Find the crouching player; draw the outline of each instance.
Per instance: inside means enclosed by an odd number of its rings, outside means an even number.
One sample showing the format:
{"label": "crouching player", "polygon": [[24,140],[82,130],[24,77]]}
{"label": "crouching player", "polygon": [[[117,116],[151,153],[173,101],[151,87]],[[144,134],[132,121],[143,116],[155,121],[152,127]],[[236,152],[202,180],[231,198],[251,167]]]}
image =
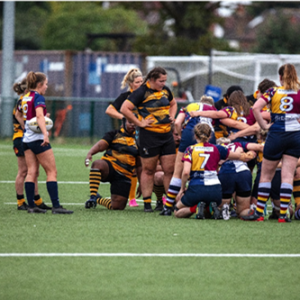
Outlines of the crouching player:
{"label": "crouching player", "polygon": [[[178,199],[180,199],[175,206],[174,211],[175,216],[179,218],[187,218],[196,212],[197,204],[198,206],[198,212],[195,218],[204,219],[204,210],[205,206],[211,204],[214,214],[214,218],[217,219],[220,217],[221,213],[218,208],[222,201],[222,189],[221,184],[218,178],[217,172],[220,160],[231,159],[236,160],[249,161],[255,157],[255,154],[252,150],[247,153],[243,153],[243,149],[240,147],[234,152],[220,145],[216,145],[208,143],[211,135],[211,128],[208,124],[202,123],[204,124],[198,124],[194,127],[194,131],[197,143],[187,148],[184,153],[183,160],[184,163],[183,167],[181,188],[178,195]],[[189,178],[190,180],[186,191],[186,184]]]}
{"label": "crouching player", "polygon": [[[135,139],[135,125],[124,118],[123,121],[123,127],[118,130],[114,130],[106,133],[103,138],[94,145],[89,151],[86,157],[85,165],[88,166],[94,154],[105,151],[105,152],[101,159],[96,160],[92,163],[89,177],[90,195],[90,199],[85,202],[85,208],[90,209],[88,208],[94,207],[98,204],[102,205],[111,210],[124,210],[126,206],[131,186],[131,179],[137,170],[140,170],[140,161],[138,155],[138,148]],[[110,182],[111,198],[104,198],[98,194],[98,189],[101,182]]]}

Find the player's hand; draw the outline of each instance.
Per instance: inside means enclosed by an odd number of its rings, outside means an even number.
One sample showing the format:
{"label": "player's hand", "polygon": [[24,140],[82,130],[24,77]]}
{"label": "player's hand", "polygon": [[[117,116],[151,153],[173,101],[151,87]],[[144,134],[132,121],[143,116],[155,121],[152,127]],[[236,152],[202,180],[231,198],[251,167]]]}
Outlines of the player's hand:
{"label": "player's hand", "polygon": [[88,155],[87,154],[85,161],[85,165],[87,168],[92,160],[92,156]]}
{"label": "player's hand", "polygon": [[151,125],[154,121],[154,119],[152,118],[148,118],[150,119],[142,119],[141,121],[141,125],[139,127],[145,128],[146,127],[151,127]]}
{"label": "player's hand", "polygon": [[48,146],[50,142],[49,143],[49,139],[48,135],[44,135],[44,139],[41,145],[42,146]]}

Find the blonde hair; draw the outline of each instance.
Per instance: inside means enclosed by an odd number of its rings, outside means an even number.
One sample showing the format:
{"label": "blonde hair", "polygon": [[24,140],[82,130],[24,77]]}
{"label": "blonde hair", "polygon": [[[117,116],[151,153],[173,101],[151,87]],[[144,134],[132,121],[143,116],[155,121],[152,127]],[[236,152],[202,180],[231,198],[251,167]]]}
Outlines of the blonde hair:
{"label": "blonde hair", "polygon": [[194,128],[194,133],[197,139],[198,139],[202,142],[206,142],[210,139],[211,133],[211,128],[208,124],[204,123],[198,123]]}
{"label": "blonde hair", "polygon": [[216,140],[216,144],[221,145],[222,144],[231,143],[231,140],[229,138],[223,137],[221,137]]}
{"label": "blonde hair", "polygon": [[14,82],[13,89],[18,95],[20,95],[24,93],[27,87],[26,78],[24,78],[21,82],[15,83]]}
{"label": "blonde hair", "polygon": [[141,71],[137,68],[131,68],[124,77],[122,82],[121,85],[121,89],[124,89],[128,84],[128,90],[130,90],[130,88],[129,84],[134,82],[135,78],[139,77],[143,77]]}
{"label": "blonde hair", "polygon": [[279,68],[278,73],[281,77],[284,84],[284,88],[287,89],[289,89],[297,91],[300,89],[300,84],[295,67],[291,64],[287,64],[283,65]]}
{"label": "blonde hair", "polygon": [[43,83],[46,79],[47,78],[45,74],[40,72],[36,72],[30,71],[27,75],[26,79],[27,83],[27,89],[30,90],[36,89],[38,83]]}
{"label": "blonde hair", "polygon": [[214,99],[210,96],[203,95],[203,97],[202,95],[199,102],[202,103],[208,104],[212,106],[214,106]]}

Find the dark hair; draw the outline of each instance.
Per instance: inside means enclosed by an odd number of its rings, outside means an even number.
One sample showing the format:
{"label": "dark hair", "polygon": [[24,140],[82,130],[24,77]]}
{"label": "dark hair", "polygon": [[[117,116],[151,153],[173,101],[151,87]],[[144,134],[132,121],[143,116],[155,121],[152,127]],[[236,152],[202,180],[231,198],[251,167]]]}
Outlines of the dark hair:
{"label": "dark hair", "polygon": [[234,107],[238,115],[240,116],[245,115],[243,116],[248,116],[250,112],[250,105],[248,102],[246,97],[242,91],[238,90],[236,91],[234,91],[230,96],[228,100],[228,105]]}
{"label": "dark hair", "polygon": [[13,89],[18,95],[19,95],[23,94],[25,91],[27,87],[26,80],[26,78],[24,78],[21,82],[15,83],[14,82]]}
{"label": "dark hair", "polygon": [[204,123],[198,123],[194,128],[194,133],[196,137],[197,138],[202,142],[207,142],[210,138],[211,133],[212,129],[211,128],[208,124]]}
{"label": "dark hair", "polygon": [[45,74],[40,72],[36,72],[30,71],[27,75],[26,79],[27,81],[27,89],[29,90],[36,89],[38,83],[43,83],[46,79],[47,78]]}
{"label": "dark hair", "polygon": [[264,79],[264,80],[260,82],[258,86],[258,90],[263,94],[264,93],[270,88],[277,86],[277,84],[275,82],[268,79]]}
{"label": "dark hair", "polygon": [[240,86],[236,85],[233,85],[231,86],[227,89],[226,94],[222,95],[227,99],[229,99],[230,95],[235,91],[241,91],[243,92],[242,88]]}
{"label": "dark hair", "polygon": [[284,65],[283,65],[279,68],[278,73],[280,76],[283,82],[283,85],[285,89],[291,89],[297,91],[299,90],[300,86],[300,84],[295,67],[291,64],[286,64]]}
{"label": "dark hair", "polygon": [[165,69],[161,67],[156,67],[154,68],[148,73],[143,82],[144,85],[149,79],[154,79],[154,80],[158,79],[161,75],[167,75],[167,73]]}

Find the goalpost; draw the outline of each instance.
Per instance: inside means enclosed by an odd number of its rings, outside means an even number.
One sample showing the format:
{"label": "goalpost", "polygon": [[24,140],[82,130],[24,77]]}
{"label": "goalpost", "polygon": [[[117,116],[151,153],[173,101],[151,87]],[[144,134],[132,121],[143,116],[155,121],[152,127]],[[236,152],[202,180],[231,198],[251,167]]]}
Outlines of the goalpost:
{"label": "goalpost", "polygon": [[[168,85],[172,88],[172,82],[180,80],[180,85],[182,89],[191,93],[194,99],[199,99],[205,93],[205,88],[208,84],[221,88],[223,95],[229,86],[234,85],[240,85],[246,95],[253,94],[257,89],[258,84],[265,78],[272,80],[279,85],[278,69],[282,64],[289,63],[294,64],[299,75],[300,73],[300,55],[272,54],[257,54],[230,52],[212,50],[210,56],[200,56],[196,55],[188,56],[150,56],[146,57],[147,67],[147,71],[156,66],[160,66],[166,68],[168,72]],[[177,72],[169,72],[168,69],[175,69]]]}

